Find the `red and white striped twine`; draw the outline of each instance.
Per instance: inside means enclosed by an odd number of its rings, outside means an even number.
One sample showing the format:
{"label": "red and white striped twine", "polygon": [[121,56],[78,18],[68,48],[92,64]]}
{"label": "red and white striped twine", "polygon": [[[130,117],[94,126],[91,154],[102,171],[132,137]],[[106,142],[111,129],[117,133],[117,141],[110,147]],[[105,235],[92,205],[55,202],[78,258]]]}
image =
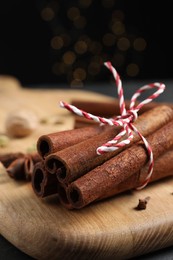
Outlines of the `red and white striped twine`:
{"label": "red and white striped twine", "polygon": [[[138,112],[143,106],[159,96],[165,89],[165,85],[162,83],[157,83],[159,82],[149,84],[142,87],[138,89],[132,97],[130,103],[129,110],[126,110],[122,84],[120,77],[115,69],[109,61],[104,63],[104,64],[112,73],[114,77],[117,88],[120,110],[121,115],[114,118],[109,119],[91,114],[79,109],[74,106],[62,101],[60,102],[60,106],[78,115],[97,122],[103,124],[107,124],[113,126],[113,125],[122,127],[122,129],[117,136],[116,136],[111,140],[101,146],[97,148],[97,154],[99,155],[103,154],[107,152],[111,152],[130,143],[133,138],[133,131],[137,133],[143,141],[148,152],[149,158],[149,162],[148,173],[146,178],[142,184],[137,188],[138,190],[144,188],[150,180],[153,170],[154,165],[152,148],[147,141],[141,134],[133,124],[133,122],[138,118]],[[157,88],[158,90],[137,105],[135,107],[135,103],[138,97],[145,91],[149,89],[154,89],[152,88]],[[127,138],[121,141],[120,139],[125,135],[127,135]]]}

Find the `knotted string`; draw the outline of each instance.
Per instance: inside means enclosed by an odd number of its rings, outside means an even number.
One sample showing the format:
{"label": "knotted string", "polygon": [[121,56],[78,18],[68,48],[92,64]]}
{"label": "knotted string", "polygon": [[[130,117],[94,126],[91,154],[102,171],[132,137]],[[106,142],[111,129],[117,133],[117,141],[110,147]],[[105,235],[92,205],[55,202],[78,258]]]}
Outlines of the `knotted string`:
{"label": "knotted string", "polygon": [[[91,114],[79,109],[74,106],[62,101],[60,102],[60,106],[67,109],[72,112],[78,115],[86,118],[90,120],[93,120],[101,124],[105,124],[113,126],[113,125],[122,127],[122,130],[111,140],[101,146],[97,148],[97,154],[99,155],[103,154],[107,152],[111,152],[130,143],[133,138],[133,131],[138,134],[144,143],[148,153],[149,157],[149,164],[147,176],[142,184],[137,188],[138,190],[144,188],[150,180],[153,170],[154,162],[152,149],[145,137],[143,136],[133,124],[133,122],[138,118],[138,112],[143,106],[159,96],[165,89],[165,85],[162,83],[157,83],[159,82],[149,84],[142,87],[138,89],[132,97],[130,103],[129,110],[126,110],[124,97],[122,83],[119,75],[115,69],[109,61],[103,64],[110,70],[114,77],[117,89],[119,101],[120,111],[121,115],[114,118],[109,119]],[[158,90],[137,105],[135,107],[135,103],[138,97],[145,91],[149,89],[154,89],[152,88],[157,88]],[[128,135],[126,139],[120,140],[124,135]]]}

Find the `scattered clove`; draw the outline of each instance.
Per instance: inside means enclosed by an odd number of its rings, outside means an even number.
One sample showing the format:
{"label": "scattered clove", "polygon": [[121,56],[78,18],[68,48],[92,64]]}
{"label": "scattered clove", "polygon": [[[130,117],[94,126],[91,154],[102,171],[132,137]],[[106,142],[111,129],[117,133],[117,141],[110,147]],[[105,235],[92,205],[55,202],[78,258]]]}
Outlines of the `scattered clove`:
{"label": "scattered clove", "polygon": [[147,204],[150,199],[150,198],[148,195],[147,197],[143,199],[139,199],[139,202],[136,208],[138,210],[145,210],[147,206]]}

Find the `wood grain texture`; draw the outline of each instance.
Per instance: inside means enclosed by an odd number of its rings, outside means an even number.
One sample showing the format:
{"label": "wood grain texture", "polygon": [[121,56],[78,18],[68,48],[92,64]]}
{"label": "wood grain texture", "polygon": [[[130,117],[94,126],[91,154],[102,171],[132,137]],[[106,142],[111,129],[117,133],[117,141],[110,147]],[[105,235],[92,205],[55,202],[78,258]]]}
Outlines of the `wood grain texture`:
{"label": "wood grain texture", "polygon": [[[144,190],[129,192],[98,202],[79,210],[67,210],[60,204],[56,195],[43,199],[38,198],[34,193],[30,183],[15,181],[8,176],[2,165],[0,167],[0,188],[1,192],[0,201],[0,233],[15,246],[29,255],[37,259],[126,259],[173,245],[173,218],[172,214],[173,210],[173,178],[168,178],[153,184],[148,185]],[[21,85],[13,87],[7,88],[1,88],[1,79],[0,82],[0,115],[1,121],[0,128],[0,132],[4,132],[4,123],[5,117],[10,110],[16,108],[28,107],[36,111],[40,118],[47,116],[57,115],[62,118],[62,124],[54,125],[53,124],[41,125],[30,137],[19,139],[12,139],[8,148],[0,148],[0,152],[19,151],[24,151],[36,142],[38,137],[42,134],[59,130],[69,129],[73,127],[73,118],[69,112],[58,107],[58,101],[63,100],[69,102],[73,96],[80,98],[87,99],[108,100],[109,98],[102,95],[86,91],[66,90],[37,90],[21,89]],[[139,200],[148,196],[151,198],[148,204],[146,210],[140,211],[135,210]]]}

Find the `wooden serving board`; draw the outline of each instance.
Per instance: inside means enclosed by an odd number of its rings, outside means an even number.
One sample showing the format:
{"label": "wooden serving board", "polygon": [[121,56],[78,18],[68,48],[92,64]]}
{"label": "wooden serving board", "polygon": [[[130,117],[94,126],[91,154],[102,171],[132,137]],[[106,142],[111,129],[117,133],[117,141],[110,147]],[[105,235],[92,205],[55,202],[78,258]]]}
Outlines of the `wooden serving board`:
{"label": "wooden serving board", "polygon": [[[148,185],[146,188],[140,191],[128,192],[100,202],[94,203],[80,210],[68,210],[61,206],[56,195],[43,199],[38,198],[34,193],[30,183],[15,181],[8,176],[2,165],[0,167],[0,233],[8,240],[18,248],[27,254],[37,259],[111,259],[126,259],[173,245],[173,179],[169,178],[153,184]],[[38,137],[43,134],[73,128],[73,116],[67,111],[59,107],[59,101],[62,100],[69,102],[72,98],[106,100],[111,98],[102,95],[82,90],[65,90],[61,89],[51,90],[32,90],[21,87],[19,82],[12,78],[0,78],[0,132],[4,133],[4,122],[7,115],[11,110],[21,108],[29,108],[33,110],[38,114],[39,118],[57,116],[61,119],[61,124],[40,124],[38,128],[33,134],[26,138],[16,139],[11,139],[9,146],[5,148],[0,148],[0,152],[27,151],[27,149],[36,143]],[[151,197],[146,210],[139,211],[135,210],[139,199],[147,196]]]}

